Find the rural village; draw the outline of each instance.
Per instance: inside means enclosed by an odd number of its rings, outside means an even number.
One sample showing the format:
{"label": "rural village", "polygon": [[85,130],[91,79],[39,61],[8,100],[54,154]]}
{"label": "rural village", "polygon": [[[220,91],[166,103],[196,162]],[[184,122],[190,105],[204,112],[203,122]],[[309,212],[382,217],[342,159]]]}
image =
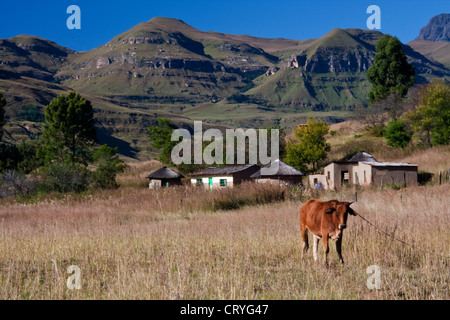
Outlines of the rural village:
{"label": "rural village", "polygon": [[[204,310],[191,300],[449,300],[450,221],[450,13],[427,16],[426,24],[408,18],[415,26],[415,39],[404,43],[379,27],[380,7],[371,4],[364,13],[368,28],[333,27],[317,37],[300,40],[239,35],[198,29],[181,20],[156,16],[139,24],[125,8],[120,19],[129,19],[130,25],[107,40],[76,50],[34,35],[4,33],[0,30],[0,300],[189,300],[180,315],[199,315]],[[80,8],[74,4],[67,8],[67,33],[80,31]],[[272,306],[246,308],[229,304],[227,312],[270,312]],[[232,130],[243,135],[242,139],[224,134]],[[195,141],[195,133],[201,133],[202,139]],[[212,316],[214,307],[204,313]],[[67,37],[81,45],[80,39]]]}

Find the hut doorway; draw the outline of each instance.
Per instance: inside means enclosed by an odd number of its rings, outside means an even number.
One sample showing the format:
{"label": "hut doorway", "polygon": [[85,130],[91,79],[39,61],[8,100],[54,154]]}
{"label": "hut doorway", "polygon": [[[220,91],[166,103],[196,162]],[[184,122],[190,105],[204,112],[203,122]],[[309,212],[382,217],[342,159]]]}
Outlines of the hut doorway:
{"label": "hut doorway", "polygon": [[341,171],[341,186],[344,186],[349,184],[350,182],[349,171],[347,170],[343,171]]}

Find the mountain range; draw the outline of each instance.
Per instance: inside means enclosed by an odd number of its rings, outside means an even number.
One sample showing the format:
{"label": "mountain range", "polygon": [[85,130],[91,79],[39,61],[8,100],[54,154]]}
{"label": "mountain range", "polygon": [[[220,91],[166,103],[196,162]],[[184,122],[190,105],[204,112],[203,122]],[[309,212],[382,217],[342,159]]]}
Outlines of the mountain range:
{"label": "mountain range", "polygon": [[[249,36],[200,31],[177,19],[158,17],[139,24],[103,45],[90,51],[77,52],[36,36],[21,35],[8,39],[0,39],[0,88],[8,102],[6,115],[8,120],[5,137],[8,142],[38,136],[42,123],[43,108],[57,95],[72,90],[78,91],[93,104],[100,142],[118,146],[123,155],[143,159],[153,154],[146,135],[146,127],[156,123],[157,117],[169,117],[177,126],[190,128],[193,120],[202,120],[215,127],[259,127],[273,125],[289,128],[295,126],[311,113],[330,122],[337,122],[352,116],[352,110],[367,107],[367,97],[370,87],[365,74],[374,59],[376,42],[383,34],[377,31],[356,29],[334,29],[318,39],[301,40],[260,38]],[[449,14],[442,14],[435,17],[421,30],[417,39],[402,46],[410,62],[415,66],[417,83],[424,83],[433,78],[450,79]]]}

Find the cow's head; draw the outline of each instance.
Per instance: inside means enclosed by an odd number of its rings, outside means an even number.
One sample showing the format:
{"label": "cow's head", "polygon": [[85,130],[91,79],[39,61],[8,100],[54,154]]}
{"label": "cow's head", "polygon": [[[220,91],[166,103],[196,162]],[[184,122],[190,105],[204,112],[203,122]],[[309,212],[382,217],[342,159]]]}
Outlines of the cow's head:
{"label": "cow's head", "polygon": [[335,228],[335,233],[338,238],[342,235],[342,231],[346,228],[348,214],[356,216],[355,211],[349,206],[354,202],[340,202],[336,200],[332,200],[328,202],[333,206],[325,211],[326,214],[330,215],[332,221]]}

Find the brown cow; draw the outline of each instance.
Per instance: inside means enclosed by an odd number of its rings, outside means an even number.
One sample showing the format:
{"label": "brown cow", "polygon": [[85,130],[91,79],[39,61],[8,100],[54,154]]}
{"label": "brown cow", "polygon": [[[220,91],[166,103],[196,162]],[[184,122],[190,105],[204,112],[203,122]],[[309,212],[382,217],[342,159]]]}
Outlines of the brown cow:
{"label": "brown cow", "polygon": [[300,208],[300,229],[302,237],[302,242],[303,250],[302,255],[303,257],[308,248],[308,230],[314,235],[313,250],[314,260],[318,261],[317,253],[319,240],[322,238],[324,249],[324,264],[328,266],[327,255],[329,251],[328,242],[329,238],[336,241],[336,249],[341,263],[344,263],[341,253],[341,248],[343,231],[346,227],[347,218],[348,214],[356,216],[356,213],[349,206],[354,202],[340,202],[336,200],[324,201],[314,199],[310,199]]}

